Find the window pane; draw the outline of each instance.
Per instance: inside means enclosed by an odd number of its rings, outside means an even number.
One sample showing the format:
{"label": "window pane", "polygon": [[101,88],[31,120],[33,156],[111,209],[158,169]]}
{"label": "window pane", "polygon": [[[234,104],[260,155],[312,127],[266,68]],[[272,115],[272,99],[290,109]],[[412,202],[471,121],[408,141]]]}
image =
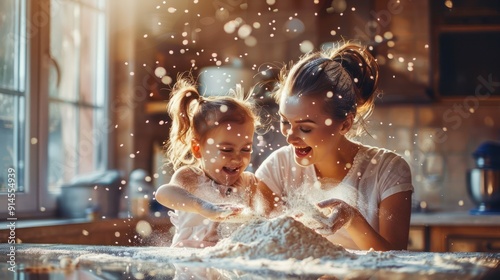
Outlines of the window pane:
{"label": "window pane", "polygon": [[[94,72],[95,74],[95,85],[96,89],[95,94],[95,105],[100,106],[104,106],[107,101],[107,92],[108,94],[107,85],[107,47],[106,27],[106,18],[105,13],[99,13],[96,19],[97,19],[98,23],[94,31],[95,39],[98,43],[96,46],[96,56],[95,58],[98,63]],[[100,1],[100,3],[104,3],[104,1]]]}
{"label": "window pane", "polygon": [[[33,206],[34,192],[28,192],[27,179],[26,175],[28,169],[27,150],[28,146],[26,133],[28,126],[27,122],[28,112],[26,108],[27,100],[26,87],[27,83],[26,78],[27,61],[26,52],[28,40],[26,33],[26,0],[0,0],[0,7],[0,206],[11,202],[5,194],[12,192],[12,187],[16,192],[16,210],[22,211]],[[0,209],[0,214],[5,214],[8,208]],[[14,173],[16,182],[9,181]]]}
{"label": "window pane", "polygon": [[104,167],[104,148],[107,140],[108,132],[102,121],[103,110],[92,108],[80,108],[72,104],[58,103],[51,103],[50,108],[49,137],[49,145],[48,149],[49,163],[49,190],[56,191],[62,184],[70,182],[76,175],[89,173],[100,170]]}
{"label": "window pane", "polygon": [[82,39],[80,49],[81,60],[82,62],[79,69],[80,73],[80,101],[81,101],[87,104],[95,104],[96,84],[96,70],[99,69],[98,64],[103,64],[104,60],[98,61],[98,52],[101,51],[97,46],[101,45],[95,38],[98,33],[98,14],[93,10],[84,7],[82,8],[81,25],[81,35]]}
{"label": "window pane", "polygon": [[15,90],[19,90],[19,63],[23,58],[20,57],[21,53],[20,44],[23,33],[20,32],[20,19],[22,16],[20,7],[21,1],[13,0],[2,0],[0,3],[0,38],[2,38],[0,41],[0,88]]}
{"label": "window pane", "polygon": [[49,106],[50,126],[48,145],[49,166],[48,183],[50,191],[57,192],[60,186],[73,180],[76,176],[102,170],[105,166],[106,157],[104,148],[107,144],[108,134],[99,123],[107,119],[105,101],[107,70],[107,62],[105,58],[106,46],[106,31],[105,12],[91,6],[89,2],[51,0],[52,15],[50,48],[55,62],[50,73],[51,77],[49,87],[51,97]]}
{"label": "window pane", "polygon": [[49,107],[50,112],[49,121],[48,154],[48,183],[50,191],[55,191],[63,184],[69,182],[76,174],[78,160],[78,156],[76,147],[77,139],[77,112],[75,106],[62,103],[51,103]]}
{"label": "window pane", "polygon": [[0,93],[0,116],[0,166],[1,170],[0,177],[0,192],[6,192],[7,188],[7,170],[12,167],[15,171],[16,177],[16,187],[18,192],[22,192],[25,190],[24,185],[24,149],[25,151],[23,144],[26,143],[25,136],[25,124],[23,116],[25,114],[24,101],[24,97],[4,94]]}
{"label": "window pane", "polygon": [[58,88],[50,88],[50,96],[70,101],[77,101],[79,84],[80,83],[78,70],[80,66],[80,45],[82,40],[80,30],[80,7],[77,3],[68,1],[51,1],[51,30],[50,49],[53,60],[53,65],[57,71],[52,71],[50,75],[56,75],[56,77],[51,77],[51,80],[57,80],[57,83],[50,85]]}
{"label": "window pane", "polygon": [[[90,173],[94,170],[96,149],[97,145],[98,139],[96,139],[98,135],[94,132],[95,127],[94,126],[95,121],[93,117],[93,109],[85,108],[80,109],[80,123],[78,137],[79,137],[78,142],[79,167],[78,170],[79,174],[83,174]],[[84,133],[89,132],[91,133]]]}

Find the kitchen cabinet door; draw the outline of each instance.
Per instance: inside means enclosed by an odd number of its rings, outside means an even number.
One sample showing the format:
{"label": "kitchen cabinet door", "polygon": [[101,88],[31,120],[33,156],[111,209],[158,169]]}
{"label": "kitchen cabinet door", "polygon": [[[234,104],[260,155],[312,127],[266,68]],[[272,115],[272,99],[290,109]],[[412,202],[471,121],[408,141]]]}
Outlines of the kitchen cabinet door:
{"label": "kitchen cabinet door", "polygon": [[500,252],[500,227],[490,226],[434,226],[430,228],[430,252]]}

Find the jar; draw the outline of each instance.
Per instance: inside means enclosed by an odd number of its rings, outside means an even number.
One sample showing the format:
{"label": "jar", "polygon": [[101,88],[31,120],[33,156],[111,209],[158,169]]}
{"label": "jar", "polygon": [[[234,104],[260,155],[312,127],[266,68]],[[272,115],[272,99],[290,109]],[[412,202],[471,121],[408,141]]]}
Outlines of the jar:
{"label": "jar", "polygon": [[128,194],[129,204],[129,212],[132,217],[144,217],[150,215],[150,210],[151,202],[153,198],[153,187],[147,180],[149,177],[146,171],[141,169],[137,169],[131,172],[129,180]]}

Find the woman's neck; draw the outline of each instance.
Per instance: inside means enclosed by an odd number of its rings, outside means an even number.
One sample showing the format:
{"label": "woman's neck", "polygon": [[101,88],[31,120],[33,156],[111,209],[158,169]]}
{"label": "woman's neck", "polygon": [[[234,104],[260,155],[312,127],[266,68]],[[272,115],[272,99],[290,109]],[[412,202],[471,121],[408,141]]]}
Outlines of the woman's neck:
{"label": "woman's neck", "polygon": [[358,143],[351,142],[349,139],[343,138],[340,143],[338,147],[341,147],[335,151],[332,155],[331,159],[327,162],[320,164],[315,164],[316,175],[320,178],[330,178],[335,180],[342,181],[347,174],[354,163],[355,157],[359,150],[360,146]]}

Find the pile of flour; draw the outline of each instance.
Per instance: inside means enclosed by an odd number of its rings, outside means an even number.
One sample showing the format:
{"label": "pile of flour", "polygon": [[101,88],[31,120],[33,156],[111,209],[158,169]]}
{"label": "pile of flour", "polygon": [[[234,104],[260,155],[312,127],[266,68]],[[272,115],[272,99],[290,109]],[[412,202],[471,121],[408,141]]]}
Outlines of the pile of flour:
{"label": "pile of flour", "polygon": [[294,259],[301,260],[309,258],[355,258],[355,255],[349,252],[341,246],[332,243],[322,236],[291,217],[286,215],[267,220],[257,220],[249,222],[239,227],[233,234],[226,238],[221,240],[216,246],[203,249],[208,257],[224,258],[225,257],[241,257],[247,259],[257,259],[264,258],[274,260],[279,260]]}

